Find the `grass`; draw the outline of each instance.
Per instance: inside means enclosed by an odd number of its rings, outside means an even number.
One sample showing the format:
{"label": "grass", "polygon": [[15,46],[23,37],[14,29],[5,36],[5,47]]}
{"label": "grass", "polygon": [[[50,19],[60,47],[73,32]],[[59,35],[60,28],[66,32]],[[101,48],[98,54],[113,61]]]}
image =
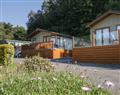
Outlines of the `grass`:
{"label": "grass", "polygon": [[[4,68],[5,67],[0,68],[0,95],[109,95],[111,94],[101,88],[99,89],[95,87],[91,84],[89,84],[84,80],[79,78],[81,77],[77,76],[76,76],[69,73],[57,72],[35,72],[29,73],[23,70],[22,65],[15,66],[17,65],[11,65],[10,67]],[[89,92],[87,92],[83,91],[81,88],[85,86],[89,87],[93,90]]]}

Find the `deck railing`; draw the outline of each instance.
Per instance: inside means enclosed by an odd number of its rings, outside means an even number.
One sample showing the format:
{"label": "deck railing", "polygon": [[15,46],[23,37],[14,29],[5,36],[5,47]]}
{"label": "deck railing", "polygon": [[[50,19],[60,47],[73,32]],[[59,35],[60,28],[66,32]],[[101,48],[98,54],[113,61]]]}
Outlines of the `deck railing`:
{"label": "deck railing", "polygon": [[24,45],[22,46],[22,50],[33,50],[46,49],[52,49],[53,47],[53,42],[51,41],[47,42],[42,42],[36,43],[32,43],[28,45]]}

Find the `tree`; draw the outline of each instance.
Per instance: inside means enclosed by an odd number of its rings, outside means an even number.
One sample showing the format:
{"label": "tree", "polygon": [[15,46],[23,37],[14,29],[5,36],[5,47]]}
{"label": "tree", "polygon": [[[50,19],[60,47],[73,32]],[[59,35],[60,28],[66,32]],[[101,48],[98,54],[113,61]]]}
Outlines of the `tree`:
{"label": "tree", "polygon": [[19,26],[13,27],[13,25],[9,23],[1,22],[0,25],[0,40],[25,40],[26,30],[25,31],[24,27]]}
{"label": "tree", "polygon": [[13,36],[14,34],[14,39],[19,40],[26,40],[25,35],[26,37],[26,29],[25,31],[24,27],[20,26],[16,26],[15,28],[14,26],[14,32]]}
{"label": "tree", "polygon": [[41,28],[45,29],[62,33],[70,35],[80,36],[89,35],[89,30],[86,26],[86,25],[97,17],[104,13],[105,12],[109,10],[120,10],[120,5],[119,7],[120,0],[45,0],[43,3],[42,10],[39,15],[38,12],[34,15],[34,20],[31,22],[30,18],[28,21],[29,24],[28,29],[28,34],[32,32],[37,28]]}

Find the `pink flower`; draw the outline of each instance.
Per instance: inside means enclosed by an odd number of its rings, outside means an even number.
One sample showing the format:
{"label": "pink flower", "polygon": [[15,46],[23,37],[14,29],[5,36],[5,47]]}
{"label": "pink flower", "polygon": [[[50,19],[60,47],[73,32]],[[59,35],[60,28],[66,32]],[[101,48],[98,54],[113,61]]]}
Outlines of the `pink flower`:
{"label": "pink flower", "polygon": [[87,87],[82,87],[82,90],[86,92],[91,92],[93,90],[91,88]]}

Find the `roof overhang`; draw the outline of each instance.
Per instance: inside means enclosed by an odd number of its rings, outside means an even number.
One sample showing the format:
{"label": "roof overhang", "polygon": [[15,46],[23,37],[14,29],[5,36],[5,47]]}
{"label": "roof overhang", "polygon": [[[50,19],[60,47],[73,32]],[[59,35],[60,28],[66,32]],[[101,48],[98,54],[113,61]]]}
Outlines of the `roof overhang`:
{"label": "roof overhang", "polygon": [[107,12],[97,18],[88,24],[87,27],[92,27],[107,17],[113,14],[118,15],[120,15],[120,11],[115,11],[111,10]]}
{"label": "roof overhang", "polygon": [[38,28],[36,30],[27,36],[27,39],[30,39],[41,32],[44,32],[50,34],[48,35],[53,35],[65,37],[72,38],[72,36],[68,35],[62,34],[55,32],[50,31]]}

